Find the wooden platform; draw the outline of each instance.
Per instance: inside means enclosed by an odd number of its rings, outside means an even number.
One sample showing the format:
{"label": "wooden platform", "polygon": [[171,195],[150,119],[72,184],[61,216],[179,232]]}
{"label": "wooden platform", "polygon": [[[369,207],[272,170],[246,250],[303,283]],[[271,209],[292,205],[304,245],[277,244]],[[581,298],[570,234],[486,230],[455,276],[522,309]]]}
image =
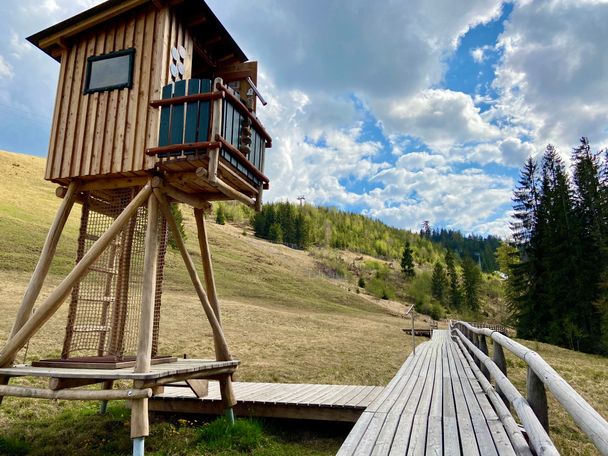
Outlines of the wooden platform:
{"label": "wooden platform", "polygon": [[11,377],[33,376],[38,377],[87,379],[108,380],[117,380],[121,379],[132,380],[142,380],[145,384],[152,383],[162,384],[164,379],[171,379],[171,381],[179,381],[180,377],[189,378],[205,377],[236,370],[239,364],[239,360],[225,361],[220,361],[193,359],[179,359],[174,362],[152,365],[148,373],[135,373],[132,368],[105,369],[57,367],[51,368],[45,367],[19,366],[8,368],[0,368],[0,375]]}
{"label": "wooden platform", "polygon": [[418,345],[415,355],[411,355],[385,389],[362,414],[338,452],[338,456],[357,455],[419,455],[461,455],[472,456],[516,455],[508,435],[473,373],[477,366],[471,366],[458,347],[450,338],[447,330],[435,330],[431,341]]}
{"label": "wooden platform", "polygon": [[[383,387],[371,386],[300,384],[257,383],[234,382],[233,387],[238,402],[234,409],[236,416],[251,416],[356,422],[364,409],[383,391]],[[219,387],[217,382],[209,382],[209,395],[200,400],[187,386],[167,386],[164,393],[153,397],[149,402],[149,410],[156,411],[178,413],[222,414],[224,409],[221,403]]]}

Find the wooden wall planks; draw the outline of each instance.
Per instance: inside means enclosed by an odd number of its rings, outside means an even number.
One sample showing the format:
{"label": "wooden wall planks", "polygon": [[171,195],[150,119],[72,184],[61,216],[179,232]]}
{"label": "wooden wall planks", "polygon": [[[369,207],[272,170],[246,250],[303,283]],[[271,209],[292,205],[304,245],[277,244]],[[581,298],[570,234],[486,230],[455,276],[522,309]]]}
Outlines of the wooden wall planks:
{"label": "wooden wall planks", "polygon": [[[63,52],[45,178],[49,180],[105,175],[133,176],[153,167],[156,159],[145,155],[146,148],[157,147],[159,111],[149,106],[150,100],[160,98],[161,87],[168,83],[170,76],[168,70],[171,47],[180,44],[186,47],[190,56],[192,51],[192,42],[188,32],[170,8],[157,9],[153,4],[142,7],[72,38]],[[134,47],[133,88],[83,94],[88,57],[125,49]],[[186,70],[185,78],[189,78],[191,71],[191,58],[184,62]]]}

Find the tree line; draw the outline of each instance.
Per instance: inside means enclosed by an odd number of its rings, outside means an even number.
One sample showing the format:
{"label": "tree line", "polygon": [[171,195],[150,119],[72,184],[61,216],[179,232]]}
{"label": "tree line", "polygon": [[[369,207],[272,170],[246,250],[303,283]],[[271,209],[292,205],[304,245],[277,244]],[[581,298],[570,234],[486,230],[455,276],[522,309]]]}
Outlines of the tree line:
{"label": "tree line", "polygon": [[480,266],[483,272],[491,272],[498,269],[495,252],[502,242],[500,238],[492,235],[483,236],[471,234],[465,236],[461,231],[443,228],[431,228],[429,222],[425,221],[420,231],[420,235],[436,243],[453,252],[457,253],[459,257],[463,259],[468,257],[477,262]]}
{"label": "tree line", "polygon": [[511,313],[520,337],[533,339],[587,352],[608,353],[608,258],[606,254],[608,247],[608,157],[606,152],[592,152],[588,139],[584,137],[572,153],[570,171],[553,146],[548,145],[540,161],[529,158],[523,166],[513,197],[514,221],[511,225],[513,241],[499,248],[498,257],[502,270],[507,274],[506,289]]}
{"label": "tree line", "polygon": [[459,312],[465,310],[473,312],[478,312],[480,308],[479,289],[482,282],[482,275],[477,263],[471,258],[467,256],[462,260],[462,263],[459,268],[456,258],[452,251],[448,250],[445,255],[444,262],[438,260],[434,265],[431,284],[431,293],[433,298],[445,307],[453,311]]}
{"label": "tree line", "polygon": [[431,241],[424,239],[408,231],[391,227],[381,222],[362,215],[339,210],[331,207],[317,207],[307,204],[302,206],[286,202],[264,204],[262,211],[252,216],[252,224],[256,236],[293,247],[305,249],[311,246],[320,246],[352,251],[386,259],[400,258],[405,242],[409,242],[414,249],[417,262],[432,262],[439,253]]}

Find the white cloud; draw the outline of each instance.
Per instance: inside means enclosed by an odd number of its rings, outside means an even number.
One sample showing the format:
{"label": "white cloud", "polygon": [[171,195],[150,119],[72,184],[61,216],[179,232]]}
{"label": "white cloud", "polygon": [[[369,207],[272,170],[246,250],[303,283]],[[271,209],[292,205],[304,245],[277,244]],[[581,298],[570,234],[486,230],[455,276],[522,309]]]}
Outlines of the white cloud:
{"label": "white cloud", "polygon": [[368,214],[395,225],[414,229],[424,220],[429,220],[431,224],[449,227],[457,227],[466,231],[485,232],[492,222],[503,213],[505,205],[509,205],[513,183],[510,178],[498,176],[490,176],[478,169],[469,169],[463,172],[457,172],[449,168],[439,168],[432,165],[426,168],[414,169],[406,168],[408,162],[402,162],[397,167],[384,171],[376,179],[385,183],[385,188],[379,191],[377,198],[388,201],[398,201],[399,205],[385,206],[369,210]]}
{"label": "white cloud", "polygon": [[541,2],[528,2],[516,4],[499,42],[504,54],[496,73],[495,88],[500,92],[500,98],[492,115],[520,129],[533,139],[536,150],[541,150],[547,142],[555,143],[566,156],[582,135],[589,136],[594,146],[604,146],[608,141],[606,122],[608,115],[608,86],[605,82],[605,75],[608,71],[608,54],[605,49],[605,44],[608,40],[608,30],[605,25],[608,20],[608,3],[582,0],[575,2],[559,0],[548,0]]}
{"label": "white cloud", "polygon": [[478,142],[499,138],[500,132],[496,127],[483,119],[478,108],[474,104],[470,95],[449,90],[429,89],[418,93],[411,98],[400,101],[394,100],[388,110],[390,116],[389,127],[393,130],[398,130],[404,133],[420,138],[427,144],[437,150],[446,151],[455,146],[472,141]]}
{"label": "white cloud", "polygon": [[13,70],[12,66],[8,63],[2,55],[0,55],[0,80],[5,79],[12,79],[13,77]]}
{"label": "white cloud", "polygon": [[476,48],[471,51],[471,55],[474,61],[478,63],[482,63],[484,59],[484,49],[481,47],[477,47],[479,48]]}

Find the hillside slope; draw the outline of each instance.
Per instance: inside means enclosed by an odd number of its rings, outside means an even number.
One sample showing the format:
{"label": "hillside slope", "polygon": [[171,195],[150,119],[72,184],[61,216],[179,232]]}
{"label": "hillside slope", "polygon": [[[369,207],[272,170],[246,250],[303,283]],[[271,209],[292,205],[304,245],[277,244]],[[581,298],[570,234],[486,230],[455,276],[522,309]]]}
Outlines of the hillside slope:
{"label": "hillside slope", "polygon": [[[318,260],[320,255],[338,255],[347,263],[376,261],[350,252],[332,251],[314,255],[257,239],[247,229],[218,225],[209,221],[209,234],[226,335],[233,353],[242,363],[237,376],[239,380],[307,383],[386,384],[409,354],[411,342],[400,329],[410,323],[390,314],[403,310],[401,304],[384,301],[382,307],[375,299],[355,293],[356,288],[346,281],[329,280],[319,273]],[[43,180],[44,159],[0,151],[0,281],[0,344],[6,339],[23,292],[34,268],[47,231],[60,201],[54,194],[55,186]],[[52,454],[72,441],[79,454],[122,454],[122,450],[110,453],[109,441],[124,442],[128,451],[128,415],[119,410],[118,417],[95,418],[96,404],[88,404],[6,398],[0,408],[0,454],[12,454],[2,452],[3,439],[24,439],[31,442],[31,448],[41,448],[36,454]],[[211,332],[177,252],[169,251],[167,261],[160,343],[162,353],[206,357],[213,356]],[[547,345],[522,341],[544,356],[603,416],[608,416],[608,359],[574,352]],[[563,454],[576,455],[599,454],[550,396],[551,433]],[[19,355],[18,362],[59,354],[64,334],[67,308],[65,304],[32,341],[27,350]],[[69,221],[41,298],[47,295],[73,264],[80,210],[77,205]],[[199,454],[195,451],[184,453],[161,446],[166,442],[186,440],[187,431],[155,423],[149,449],[158,444],[159,454]],[[299,443],[304,450],[288,454],[334,454],[341,442],[339,436],[320,443],[306,434]],[[523,392],[526,368],[520,360],[508,357],[509,375]],[[188,248],[199,264],[198,248],[191,213],[184,208]],[[122,433],[124,440],[115,438],[116,432]],[[67,428],[72,430],[69,439],[64,433]]]}
{"label": "hillside slope", "polygon": [[[311,273],[317,265],[309,253],[262,241],[239,228],[209,223],[209,234],[226,335],[234,355],[243,361],[238,378],[246,380],[275,381],[299,381],[368,384],[384,384],[409,353],[403,348],[405,340],[401,330],[402,320],[391,315],[383,308],[332,281]],[[55,185],[43,181],[44,159],[5,152],[0,152],[0,173],[5,177],[0,183],[0,310],[7,318],[0,320],[0,341],[7,337],[22,294],[33,270],[47,231],[60,201],[54,194]],[[170,249],[167,259],[160,341],[162,352],[195,356],[213,356],[211,333],[179,255]],[[43,294],[47,294],[73,264],[80,210],[77,204],[71,215]],[[59,354],[62,342],[67,308],[65,303],[57,314],[31,342],[27,359]],[[193,217],[184,207],[184,218],[188,236],[187,245],[194,257],[199,259]]]}

